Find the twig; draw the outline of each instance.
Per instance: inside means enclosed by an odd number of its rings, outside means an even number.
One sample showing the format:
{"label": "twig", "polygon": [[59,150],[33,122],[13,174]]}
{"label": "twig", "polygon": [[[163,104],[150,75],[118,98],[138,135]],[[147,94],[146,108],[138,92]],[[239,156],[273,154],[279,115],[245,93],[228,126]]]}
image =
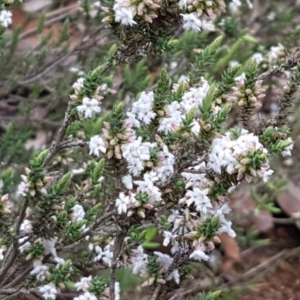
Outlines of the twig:
{"label": "twig", "polygon": [[194,287],[190,289],[180,293],[177,293],[170,298],[169,300],[179,300],[184,299],[184,297],[193,293],[196,293],[202,290],[202,286],[199,284]]}
{"label": "twig", "polygon": [[298,218],[292,218],[294,217],[286,218],[277,218],[273,217],[272,220],[275,224],[284,224],[282,225],[289,224],[294,224],[300,221],[300,219]]}
{"label": "twig", "polygon": [[118,235],[117,234],[114,240],[114,245],[113,256],[111,266],[110,278],[109,285],[109,291],[110,299],[113,300],[115,299],[115,288],[116,276],[116,272],[118,265],[119,260],[122,252],[122,248],[124,240],[127,234],[127,229],[123,227],[120,231]]}

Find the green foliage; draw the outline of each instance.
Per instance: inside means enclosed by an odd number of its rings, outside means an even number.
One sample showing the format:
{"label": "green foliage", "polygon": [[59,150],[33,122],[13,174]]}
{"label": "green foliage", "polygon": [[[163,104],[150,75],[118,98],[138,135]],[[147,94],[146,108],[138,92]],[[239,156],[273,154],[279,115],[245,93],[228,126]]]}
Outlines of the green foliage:
{"label": "green foliage", "polygon": [[15,124],[9,123],[4,134],[2,136],[0,140],[0,161],[7,165],[7,166],[13,163],[18,163],[25,162],[31,156],[31,151],[27,151],[24,147],[24,144],[31,135],[31,131],[24,132],[19,129]]}
{"label": "green foliage", "polygon": [[148,85],[150,80],[150,76],[148,74],[148,69],[146,64],[145,61],[141,60],[133,67],[129,65],[126,65],[123,71],[124,87],[123,91],[125,92],[123,93],[129,92],[135,94],[137,94],[145,90]]}
{"label": "green foliage", "polygon": [[213,62],[214,56],[216,55],[217,51],[220,46],[222,39],[222,37],[218,37],[197,56],[196,60],[189,73],[189,84],[192,85],[198,84],[201,80],[201,78],[204,74],[205,70],[207,70],[207,67],[211,65]]}

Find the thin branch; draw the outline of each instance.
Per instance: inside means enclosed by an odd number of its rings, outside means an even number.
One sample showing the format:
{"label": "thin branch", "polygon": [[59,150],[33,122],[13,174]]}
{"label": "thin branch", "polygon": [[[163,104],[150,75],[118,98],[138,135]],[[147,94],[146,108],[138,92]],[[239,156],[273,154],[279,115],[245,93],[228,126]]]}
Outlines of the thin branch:
{"label": "thin branch", "polygon": [[109,285],[109,291],[110,299],[115,299],[115,288],[116,276],[116,272],[118,265],[119,260],[122,252],[122,248],[124,240],[127,234],[127,230],[123,227],[120,231],[118,235],[117,234],[114,240],[114,245],[113,256],[111,266],[110,278]]}
{"label": "thin branch", "polygon": [[200,292],[203,288],[200,284],[197,284],[196,286],[190,289],[183,292],[179,292],[172,296],[169,300],[178,300],[185,299],[185,296],[187,296],[194,293]]}

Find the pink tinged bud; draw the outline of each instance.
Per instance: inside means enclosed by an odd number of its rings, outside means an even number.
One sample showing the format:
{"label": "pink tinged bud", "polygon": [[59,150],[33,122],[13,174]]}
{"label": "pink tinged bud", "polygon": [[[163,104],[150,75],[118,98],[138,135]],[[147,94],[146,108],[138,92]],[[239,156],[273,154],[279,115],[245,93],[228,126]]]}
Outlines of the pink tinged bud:
{"label": "pink tinged bud", "polygon": [[196,14],[198,18],[202,16],[203,12],[203,10],[199,8],[198,10],[197,8]]}
{"label": "pink tinged bud", "polygon": [[252,176],[256,177],[257,176],[257,172],[252,168],[250,168],[250,172]]}
{"label": "pink tinged bud", "polygon": [[153,209],[153,205],[152,205],[148,203],[144,205],[143,206],[143,207],[149,210]]}
{"label": "pink tinged bud", "polygon": [[151,23],[152,23],[153,20],[152,19],[150,16],[151,15],[145,15],[144,17],[146,22]]}
{"label": "pink tinged bud", "polygon": [[112,21],[110,16],[108,16],[102,19],[102,23],[106,23],[106,22],[110,23]]}
{"label": "pink tinged bud", "polygon": [[9,200],[9,194],[6,194],[1,197],[1,202],[5,203],[6,202]]}
{"label": "pink tinged bud", "polygon": [[24,182],[28,182],[28,180],[26,176],[22,174],[21,177],[21,178]]}
{"label": "pink tinged bud", "polygon": [[245,158],[241,160],[241,163],[245,165],[249,163],[250,161],[250,159],[249,158]]}
{"label": "pink tinged bud", "polygon": [[52,183],[54,181],[54,177],[52,176],[46,176],[44,179],[44,180],[46,183],[47,184]]}
{"label": "pink tinged bud", "polygon": [[109,130],[110,128],[110,124],[109,123],[105,121],[106,122],[103,122],[104,127]]}
{"label": "pink tinged bud", "polygon": [[243,178],[244,171],[239,170],[241,171],[238,172],[237,179],[239,181],[241,181]]}
{"label": "pink tinged bud", "polygon": [[289,86],[284,86],[283,89],[284,93],[288,94],[288,92],[289,94],[291,90]]}
{"label": "pink tinged bud", "polygon": [[115,152],[115,156],[116,158],[121,160],[122,159],[121,150],[119,145],[116,145],[115,147],[114,154]]}
{"label": "pink tinged bud", "polygon": [[107,129],[103,128],[102,131],[103,135],[102,133],[102,137],[106,139],[110,139],[109,131]]}
{"label": "pink tinged bud", "polygon": [[220,244],[221,242],[220,238],[216,236],[213,238],[213,242],[217,244]]}
{"label": "pink tinged bud", "polygon": [[130,217],[132,216],[134,212],[132,211],[134,210],[130,210],[127,212],[127,216]]}
{"label": "pink tinged bud", "polygon": [[44,188],[43,187],[40,191],[43,195],[47,195],[47,190]]}
{"label": "pink tinged bud", "polygon": [[261,94],[256,97],[259,99],[261,99],[265,97],[267,95],[263,94]]}
{"label": "pink tinged bud", "polygon": [[113,151],[111,148],[107,153],[107,158],[110,159],[113,157]]}
{"label": "pink tinged bud", "polygon": [[129,119],[125,119],[127,120],[124,120],[124,127],[128,129],[131,128],[132,128],[132,121],[131,123]]}
{"label": "pink tinged bud", "polygon": [[238,102],[238,105],[242,107],[242,106],[246,105],[245,104],[244,100],[242,100]]}
{"label": "pink tinged bud", "polygon": [[70,95],[70,99],[73,101],[78,101],[78,99],[76,95]]}
{"label": "pink tinged bud", "polygon": [[259,109],[260,108],[262,107],[262,104],[258,102],[255,103],[255,108]]}
{"label": "pink tinged bud", "polygon": [[137,9],[137,13],[140,17],[141,16],[143,15],[144,7],[145,7],[142,1],[138,6]]}
{"label": "pink tinged bud", "polygon": [[117,143],[113,138],[110,142],[111,147],[112,146],[115,146]]}
{"label": "pink tinged bud", "polygon": [[137,213],[141,218],[145,218],[145,213],[144,209],[138,209]]}
{"label": "pink tinged bud", "polygon": [[252,177],[248,175],[246,175],[245,178],[246,182],[251,183],[252,179]]}
{"label": "pink tinged bud", "polygon": [[255,85],[258,87],[260,87],[262,85],[263,81],[262,80],[258,80]]}
{"label": "pink tinged bud", "polygon": [[239,97],[238,98],[243,96],[243,94],[241,92],[237,91],[238,92],[234,92],[232,95],[235,97]]}
{"label": "pink tinged bud", "polygon": [[31,171],[27,166],[25,169],[25,173],[28,175],[29,175]]}
{"label": "pink tinged bud", "polygon": [[45,186],[44,185],[42,181],[40,180],[36,182],[36,186],[41,187]]}
{"label": "pink tinged bud", "polygon": [[109,8],[107,7],[101,7],[101,8],[104,12],[109,13]]}
{"label": "pink tinged bud", "polygon": [[156,142],[158,143],[162,143],[163,141],[160,136],[156,134],[155,137]]}
{"label": "pink tinged bud", "polygon": [[249,100],[254,103],[257,102],[257,98],[254,96],[252,96]]}
{"label": "pink tinged bud", "polygon": [[118,132],[117,137],[121,140],[127,140],[127,136],[123,134],[119,133]]}
{"label": "pink tinged bud", "polygon": [[252,90],[248,88],[248,89],[245,90],[245,93],[248,95],[252,94]]}
{"label": "pink tinged bud", "polygon": [[190,239],[194,238],[197,234],[197,231],[192,231],[184,235],[184,237]]}

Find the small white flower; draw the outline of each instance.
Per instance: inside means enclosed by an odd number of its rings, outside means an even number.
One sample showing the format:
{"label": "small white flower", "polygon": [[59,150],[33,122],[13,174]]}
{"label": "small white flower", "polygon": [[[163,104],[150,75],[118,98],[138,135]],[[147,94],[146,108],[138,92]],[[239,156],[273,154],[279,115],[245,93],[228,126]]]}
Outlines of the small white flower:
{"label": "small white flower", "polygon": [[120,22],[121,24],[126,26],[127,25],[132,26],[138,23],[133,20],[134,17],[133,14],[129,9],[123,7],[116,10],[114,8],[115,12],[115,20],[116,22]]}
{"label": "small white flower", "polygon": [[43,298],[48,300],[48,298],[55,300],[58,293],[58,292],[54,284],[53,283],[49,283],[49,284],[39,287],[38,289],[41,294]]}
{"label": "small white flower", "polygon": [[103,256],[103,252],[101,247],[97,245],[94,250],[96,250],[94,251],[98,254],[97,255],[94,259],[94,261],[99,261],[101,260]]}
{"label": "small white flower", "polygon": [[85,213],[85,212],[82,206],[78,204],[77,204],[72,208],[73,214],[72,212],[71,219],[74,221],[79,221],[84,219]]}
{"label": "small white flower", "polygon": [[126,189],[131,190],[133,189],[133,184],[132,177],[131,175],[127,175],[122,178],[122,182],[126,188]]}
{"label": "small white flower", "polygon": [[195,250],[190,256],[190,259],[198,260],[199,261],[204,261],[202,260],[207,261],[209,258],[209,256],[204,253],[205,252],[200,249],[197,249],[199,250]]}
{"label": "small white flower", "polygon": [[31,221],[30,221],[26,219],[22,222],[22,223],[20,227],[21,232],[22,231],[25,231],[27,233],[31,233],[32,231],[32,226]]}
{"label": "small white flower", "polygon": [[183,27],[186,31],[187,30],[201,31],[201,26],[202,24],[200,20],[192,13],[188,14],[181,14],[181,15],[183,18]]}
{"label": "small white flower", "polygon": [[80,281],[76,283],[75,284],[76,290],[78,291],[83,290],[81,291],[87,292],[92,280],[92,276],[91,275],[88,277],[82,277]]}
{"label": "small white flower", "polygon": [[4,27],[8,27],[12,22],[12,14],[11,12],[4,9],[5,10],[0,11],[0,25],[2,25]]}
{"label": "small white flower", "polygon": [[37,277],[35,278],[39,281],[43,281],[50,275],[48,266],[42,264],[42,262],[38,260],[34,261],[34,269],[29,273],[32,275]]}
{"label": "small white flower", "polygon": [[95,99],[91,99],[87,97],[84,97],[82,101],[82,105],[77,106],[77,110],[79,113],[83,113],[85,118],[91,118],[93,115],[93,113],[100,113],[101,109],[99,105],[99,102]]}
{"label": "small white flower", "polygon": [[125,196],[125,195],[122,191],[119,195],[119,197],[116,201],[116,205],[118,212],[118,214],[126,213],[127,211],[127,205],[129,204],[129,200],[130,200],[129,196]]}
{"label": "small white flower", "polygon": [[28,186],[25,182],[22,182],[18,185],[17,192],[16,191],[17,195],[26,196],[26,195],[28,192],[29,191]]}
{"label": "small white flower", "polygon": [[100,152],[99,151],[103,152],[101,153],[106,153],[106,146],[104,141],[102,137],[98,135],[95,135],[97,136],[93,136],[90,140],[89,145],[90,150],[89,154],[91,155],[100,156]]}
{"label": "small white flower", "polygon": [[31,245],[31,243],[27,241],[26,243],[23,244],[22,243],[29,238],[27,237],[22,237],[24,238],[20,238],[18,241],[20,245],[21,244],[23,245],[19,246],[19,249],[20,253],[24,253],[22,252],[27,251],[30,249]]}

